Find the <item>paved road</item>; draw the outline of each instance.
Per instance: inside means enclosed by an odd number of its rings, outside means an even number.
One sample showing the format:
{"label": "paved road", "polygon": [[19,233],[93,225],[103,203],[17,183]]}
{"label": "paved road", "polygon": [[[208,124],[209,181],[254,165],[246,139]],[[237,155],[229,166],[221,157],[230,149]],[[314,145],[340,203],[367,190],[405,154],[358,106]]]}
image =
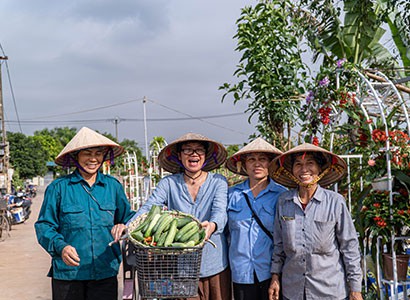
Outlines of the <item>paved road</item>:
{"label": "paved road", "polygon": [[[45,187],[39,187],[37,196],[33,199],[32,212],[30,219],[24,223],[13,226],[10,237],[5,241],[0,243],[0,300],[51,300],[51,281],[46,275],[50,267],[50,257],[37,242],[34,227],[34,223],[37,218],[42,202]],[[122,299],[122,271],[120,271],[119,278],[119,299]]]}

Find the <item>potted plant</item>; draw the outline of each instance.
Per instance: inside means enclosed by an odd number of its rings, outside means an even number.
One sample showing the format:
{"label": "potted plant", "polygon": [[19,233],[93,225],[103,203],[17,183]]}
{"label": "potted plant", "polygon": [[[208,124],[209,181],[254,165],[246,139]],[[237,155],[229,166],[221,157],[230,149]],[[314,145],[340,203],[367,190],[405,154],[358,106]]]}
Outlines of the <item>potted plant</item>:
{"label": "potted plant", "polygon": [[363,201],[363,206],[361,211],[363,223],[365,230],[365,236],[372,250],[371,252],[375,257],[376,249],[377,237],[381,236],[383,247],[386,253],[383,253],[384,277],[389,280],[393,279],[391,264],[391,250],[396,251],[396,256],[398,275],[399,280],[406,280],[407,274],[407,268],[410,256],[406,252],[406,240],[398,240],[395,244],[395,249],[391,249],[391,242],[392,232],[396,237],[407,236],[410,232],[410,208],[409,193],[407,187],[403,185],[400,181],[396,181],[393,187],[393,205],[390,206],[390,191],[372,190]]}

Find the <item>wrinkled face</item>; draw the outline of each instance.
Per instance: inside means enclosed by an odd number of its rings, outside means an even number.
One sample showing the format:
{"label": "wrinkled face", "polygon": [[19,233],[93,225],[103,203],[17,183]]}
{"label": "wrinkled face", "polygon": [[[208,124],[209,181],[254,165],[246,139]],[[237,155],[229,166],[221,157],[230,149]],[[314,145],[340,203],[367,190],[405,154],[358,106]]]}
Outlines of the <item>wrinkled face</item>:
{"label": "wrinkled face", "polygon": [[314,180],[320,174],[321,170],[320,166],[311,154],[307,154],[305,155],[300,155],[296,157],[292,167],[292,171],[293,175],[303,183],[308,184]]}
{"label": "wrinkled face", "polygon": [[245,160],[245,169],[247,174],[250,179],[260,180],[266,178],[268,175],[268,168],[269,164],[271,161],[271,159],[269,155],[265,153],[258,153],[254,152],[256,153],[250,153],[246,155]]}
{"label": "wrinkled face", "polygon": [[95,174],[98,170],[102,164],[106,150],[105,148],[101,147],[98,147],[94,148],[90,148],[82,150],[78,153],[77,158],[79,164],[87,173],[91,174]]}
{"label": "wrinkled face", "polygon": [[206,151],[205,147],[201,143],[193,142],[189,142],[191,143],[186,143],[182,145],[180,154],[178,152],[178,157],[187,171],[194,173],[200,171],[205,161]]}

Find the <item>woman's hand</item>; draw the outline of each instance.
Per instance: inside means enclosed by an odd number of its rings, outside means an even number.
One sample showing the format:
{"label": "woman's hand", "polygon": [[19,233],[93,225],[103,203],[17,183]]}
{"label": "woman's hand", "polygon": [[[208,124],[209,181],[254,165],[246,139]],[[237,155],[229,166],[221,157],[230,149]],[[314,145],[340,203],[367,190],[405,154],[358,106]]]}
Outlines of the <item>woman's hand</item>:
{"label": "woman's hand", "polygon": [[279,277],[277,274],[273,274],[272,277],[272,278],[268,292],[269,294],[269,300],[278,300],[279,298],[280,288],[280,284]]}
{"label": "woman's hand", "polygon": [[80,259],[77,253],[75,248],[70,245],[67,246],[63,248],[61,256],[64,263],[68,266],[79,266]]}
{"label": "woman's hand", "polygon": [[119,241],[121,237],[125,232],[127,228],[125,224],[117,224],[112,228],[111,233],[115,243]]}
{"label": "woman's hand", "polygon": [[216,229],[216,224],[213,222],[205,221],[201,223],[202,228],[206,229],[205,230],[205,240],[208,240],[212,234]]}
{"label": "woman's hand", "polygon": [[361,292],[350,292],[349,299],[350,300],[363,300]]}

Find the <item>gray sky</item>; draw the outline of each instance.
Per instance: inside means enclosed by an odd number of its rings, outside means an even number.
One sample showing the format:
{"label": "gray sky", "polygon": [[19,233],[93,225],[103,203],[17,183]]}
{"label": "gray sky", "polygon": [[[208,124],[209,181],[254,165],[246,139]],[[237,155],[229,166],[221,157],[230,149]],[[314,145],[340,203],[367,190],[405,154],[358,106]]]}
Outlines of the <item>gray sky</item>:
{"label": "gray sky", "polygon": [[[237,42],[233,39],[236,29],[235,21],[240,17],[240,9],[247,5],[254,5],[257,1],[233,0],[209,0],[205,1],[189,0],[74,0],[66,1],[44,0],[1,0],[0,5],[0,42],[8,59],[8,68],[2,63],[2,75],[6,130],[11,131],[32,135],[35,130],[66,126],[80,128],[84,126],[116,135],[114,119],[120,118],[117,128],[120,142],[125,138],[135,140],[144,149],[145,142],[143,97],[147,97],[146,110],[148,142],[155,136],[162,136],[169,142],[189,131],[201,133],[225,144],[239,144],[247,141],[255,126],[247,124],[248,114],[243,114],[248,104],[244,101],[233,106],[232,97],[221,103],[222,92],[217,88],[225,82],[234,82],[233,72],[241,54],[234,51]],[[188,117],[202,117],[219,116],[228,114],[236,115],[197,120]],[[184,119],[177,121],[173,120],[155,121],[151,119]],[[14,92],[14,100],[10,88],[10,81]],[[19,117],[20,125],[16,122]]]}

